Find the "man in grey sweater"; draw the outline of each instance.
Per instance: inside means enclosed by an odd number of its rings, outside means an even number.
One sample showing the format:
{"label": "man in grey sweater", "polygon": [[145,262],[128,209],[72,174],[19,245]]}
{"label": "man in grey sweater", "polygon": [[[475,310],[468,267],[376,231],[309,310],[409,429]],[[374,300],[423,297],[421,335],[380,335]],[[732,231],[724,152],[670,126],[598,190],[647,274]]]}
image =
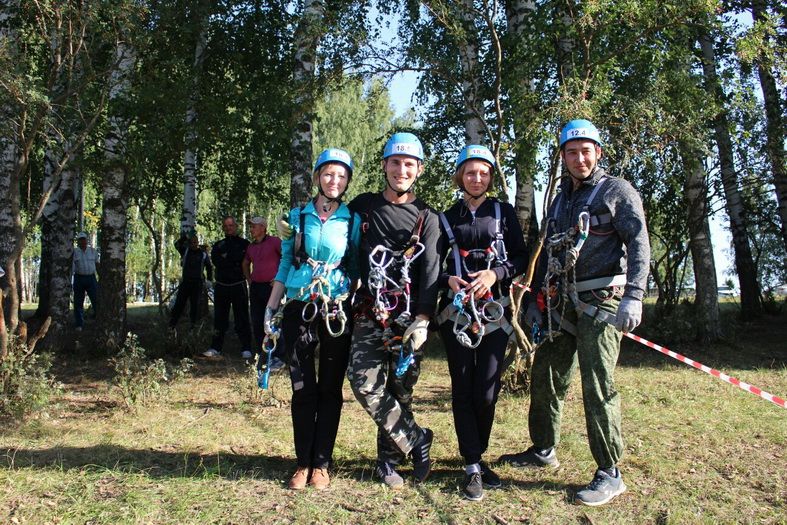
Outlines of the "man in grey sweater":
{"label": "man in grey sweater", "polygon": [[[625,180],[608,175],[598,164],[602,154],[602,143],[597,129],[588,120],[573,120],[564,127],[560,135],[561,156],[568,173],[561,184],[561,190],[549,209],[548,237],[556,242],[548,243],[540,258],[534,282],[539,287],[543,282],[542,301],[531,300],[526,313],[526,322],[541,327],[546,325],[564,332],[536,350],[532,373],[529,431],[533,446],[520,453],[503,455],[499,460],[519,466],[557,467],[559,463],[554,448],[559,443],[562,406],[574,372],[579,366],[589,445],[598,468],[591,483],[576,494],[576,502],[587,505],[602,505],[627,490],[617,465],[622,455],[620,397],[614,385],[614,371],[620,350],[621,332],[630,332],[640,323],[650,256],[650,250],[642,202],[636,190]],[[565,309],[560,301],[568,301]]]}

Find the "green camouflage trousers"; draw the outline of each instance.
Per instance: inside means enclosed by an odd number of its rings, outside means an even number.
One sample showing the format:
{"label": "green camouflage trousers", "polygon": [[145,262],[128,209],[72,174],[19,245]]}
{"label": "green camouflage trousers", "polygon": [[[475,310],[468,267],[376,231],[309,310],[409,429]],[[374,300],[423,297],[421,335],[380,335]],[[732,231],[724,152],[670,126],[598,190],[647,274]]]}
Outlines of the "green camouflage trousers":
{"label": "green camouflage trousers", "polygon": [[395,372],[398,356],[384,348],[382,335],[383,331],[376,323],[365,317],[357,319],[354,326],[348,371],[348,379],[356,398],[376,423],[378,427],[377,439],[378,459],[393,464],[401,464],[423,433],[416,423],[411,409],[413,389],[419,377],[422,354],[417,353],[414,361],[402,378],[397,378]]}
{"label": "green camouflage trousers", "polygon": [[[614,386],[614,369],[618,359],[622,334],[611,325],[583,314],[578,318],[576,311],[571,303],[566,307],[565,319],[577,327],[577,337],[564,332],[551,342],[547,342],[536,351],[532,370],[531,401],[529,416],[529,431],[532,442],[537,448],[545,449],[558,445],[560,438],[561,411],[566,394],[578,363],[582,384],[582,392],[586,424],[590,448],[597,465],[601,468],[608,468],[616,465],[623,453],[623,444],[621,432],[621,418],[620,397]],[[620,301],[605,290],[597,290],[594,297],[592,292],[581,293],[579,297],[581,301],[595,306],[614,315]],[[553,319],[553,330],[557,323]]]}

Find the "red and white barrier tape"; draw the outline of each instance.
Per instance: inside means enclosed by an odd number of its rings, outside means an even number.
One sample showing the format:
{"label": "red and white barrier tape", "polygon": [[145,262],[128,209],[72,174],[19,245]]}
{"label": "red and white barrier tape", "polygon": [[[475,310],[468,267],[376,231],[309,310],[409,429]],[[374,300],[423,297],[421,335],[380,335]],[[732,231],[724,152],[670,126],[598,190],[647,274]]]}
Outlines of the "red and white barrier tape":
{"label": "red and white barrier tape", "polygon": [[645,339],[632,333],[624,333],[623,335],[631,339],[702,371],[760,397],[777,405],[783,408],[787,408],[787,401],[779,397],[762,390],[754,386],[739,380],[684,356]]}

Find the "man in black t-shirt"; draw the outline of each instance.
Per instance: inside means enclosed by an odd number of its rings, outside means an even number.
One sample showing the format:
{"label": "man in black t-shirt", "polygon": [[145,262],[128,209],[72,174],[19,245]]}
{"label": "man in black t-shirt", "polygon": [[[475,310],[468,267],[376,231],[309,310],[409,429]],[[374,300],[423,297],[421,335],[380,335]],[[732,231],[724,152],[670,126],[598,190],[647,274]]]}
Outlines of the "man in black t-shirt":
{"label": "man in black t-shirt", "polygon": [[242,348],[242,355],[247,355],[251,353],[251,336],[249,318],[249,303],[246,279],[243,272],[242,267],[249,241],[237,235],[237,224],[234,217],[226,216],[222,223],[222,228],[225,234],[225,238],[214,243],[211,252],[211,260],[215,268],[214,301],[214,333],[210,348],[201,355],[207,358],[220,358],[224,340],[224,336],[229,324],[229,313],[231,307],[233,311],[235,330],[240,340]]}
{"label": "man in black t-shirt", "polygon": [[[419,376],[421,355],[418,351],[426,340],[428,323],[435,310],[439,264],[436,248],[439,236],[438,216],[424,202],[416,198],[412,191],[416,180],[423,170],[423,148],[417,137],[409,133],[395,133],[385,145],[382,167],[386,178],[386,187],[382,193],[365,193],[354,199],[348,206],[362,217],[361,266],[363,281],[357,293],[355,311],[356,318],[348,374],[349,381],[357,399],[378,425],[376,474],[390,488],[400,488],[404,481],[395,469],[409,454],[413,461],[413,478],[419,482],[425,480],[431,469],[429,450],[433,439],[432,430],[417,426],[411,408],[413,388]],[[411,362],[401,360],[412,351],[413,357]]]}

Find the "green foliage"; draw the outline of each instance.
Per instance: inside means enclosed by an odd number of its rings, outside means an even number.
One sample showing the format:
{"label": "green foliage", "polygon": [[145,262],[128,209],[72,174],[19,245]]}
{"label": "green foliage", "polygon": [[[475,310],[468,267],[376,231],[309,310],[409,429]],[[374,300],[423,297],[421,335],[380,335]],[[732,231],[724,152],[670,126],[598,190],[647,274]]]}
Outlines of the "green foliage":
{"label": "green foliage", "polygon": [[134,333],[129,333],[124,345],[115,357],[109,359],[109,364],[115,373],[112,383],[119,391],[126,407],[131,408],[149,405],[163,398],[172,384],[181,379],[188,376],[194,364],[190,359],[182,359],[176,367],[166,363],[163,359],[149,360],[146,354],[146,350],[139,345],[138,337]]}
{"label": "green foliage", "polygon": [[8,342],[8,352],[4,358],[0,360],[0,419],[7,418],[19,421],[39,411],[48,405],[51,399],[60,394],[61,386],[50,374],[52,363],[52,356],[48,354],[38,354],[30,351],[28,347],[18,336],[9,335]]}

